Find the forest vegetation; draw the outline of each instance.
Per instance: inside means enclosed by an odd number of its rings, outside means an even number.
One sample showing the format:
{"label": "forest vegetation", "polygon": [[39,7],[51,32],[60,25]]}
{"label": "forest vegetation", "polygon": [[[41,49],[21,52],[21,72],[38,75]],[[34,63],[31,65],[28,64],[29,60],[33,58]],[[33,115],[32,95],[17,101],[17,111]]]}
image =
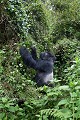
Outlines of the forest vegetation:
{"label": "forest vegetation", "polygon": [[[80,120],[80,0],[0,0],[0,120]],[[32,69],[28,68],[24,65],[20,55],[19,50],[21,46],[26,46],[29,50],[32,45],[36,47],[39,56],[40,52],[44,51],[49,50],[57,57],[56,61],[54,65],[54,81],[55,87],[51,88],[47,86],[37,87],[35,82],[33,82],[33,78],[36,72]],[[19,105],[19,102],[22,102],[22,104]]]}

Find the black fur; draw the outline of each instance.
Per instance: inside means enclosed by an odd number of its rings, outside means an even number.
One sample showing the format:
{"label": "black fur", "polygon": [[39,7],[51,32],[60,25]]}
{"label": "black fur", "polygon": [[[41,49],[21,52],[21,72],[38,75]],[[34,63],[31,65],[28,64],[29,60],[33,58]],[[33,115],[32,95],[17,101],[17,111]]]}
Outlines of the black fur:
{"label": "black fur", "polygon": [[27,66],[32,68],[36,70],[37,72],[36,76],[35,77],[36,82],[38,86],[42,86],[47,85],[48,86],[52,86],[51,81],[49,77],[50,76],[53,74],[53,65],[55,60],[55,56],[54,56],[49,52],[43,52],[40,54],[40,58],[38,60],[36,50],[33,46],[31,49],[31,53],[29,52],[27,48],[23,47],[21,47],[20,50],[20,54],[22,58],[25,65],[27,65]]}

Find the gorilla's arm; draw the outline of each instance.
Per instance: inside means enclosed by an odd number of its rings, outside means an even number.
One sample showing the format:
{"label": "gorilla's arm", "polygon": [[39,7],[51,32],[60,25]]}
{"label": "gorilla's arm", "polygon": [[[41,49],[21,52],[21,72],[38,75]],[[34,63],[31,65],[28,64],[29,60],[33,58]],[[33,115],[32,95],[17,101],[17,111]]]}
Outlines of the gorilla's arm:
{"label": "gorilla's arm", "polygon": [[33,58],[31,54],[29,52],[27,48],[23,47],[21,47],[20,50],[20,54],[23,60],[24,64],[30,67],[35,69],[36,63],[36,62]]}
{"label": "gorilla's arm", "polygon": [[36,48],[32,46],[31,49],[31,54],[34,60],[37,60],[37,57]]}

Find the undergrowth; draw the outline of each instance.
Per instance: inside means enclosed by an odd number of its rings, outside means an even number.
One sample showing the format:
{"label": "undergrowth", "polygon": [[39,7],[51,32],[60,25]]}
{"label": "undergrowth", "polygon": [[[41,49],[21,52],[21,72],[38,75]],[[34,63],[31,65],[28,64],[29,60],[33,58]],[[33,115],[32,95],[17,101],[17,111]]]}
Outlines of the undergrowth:
{"label": "undergrowth", "polygon": [[[79,0],[74,0],[70,2],[67,0],[64,3],[64,0],[51,0],[46,1],[38,0],[29,0],[25,1],[21,0],[0,0],[0,12],[1,10],[0,17],[0,54],[0,120],[80,120],[80,43],[79,38],[80,40],[79,27],[80,24],[79,19],[80,15],[79,11],[80,7],[80,3]],[[23,63],[19,53],[19,48],[23,45],[29,48],[33,45],[37,47],[38,56],[41,51],[50,50],[54,53],[57,59],[54,65],[54,80],[55,86],[52,88],[46,86],[38,88],[33,80],[34,74],[35,76],[35,71],[26,67]],[[25,101],[19,105],[20,100]]]}

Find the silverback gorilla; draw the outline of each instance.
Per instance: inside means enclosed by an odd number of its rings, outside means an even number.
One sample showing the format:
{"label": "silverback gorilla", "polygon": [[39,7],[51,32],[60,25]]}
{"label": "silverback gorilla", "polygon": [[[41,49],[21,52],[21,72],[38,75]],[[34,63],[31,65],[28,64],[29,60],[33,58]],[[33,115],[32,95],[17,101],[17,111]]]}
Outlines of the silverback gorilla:
{"label": "silverback gorilla", "polygon": [[22,58],[23,62],[26,66],[30,67],[36,70],[37,72],[35,76],[35,80],[37,84],[37,86],[40,86],[38,87],[43,86],[44,86],[44,85],[52,87],[53,85],[53,67],[55,60],[55,56],[53,55],[49,52],[41,52],[40,54],[40,58],[37,58],[36,48],[35,47],[31,47],[31,53],[29,52],[27,48],[23,47],[21,47],[20,50],[20,54]]}

